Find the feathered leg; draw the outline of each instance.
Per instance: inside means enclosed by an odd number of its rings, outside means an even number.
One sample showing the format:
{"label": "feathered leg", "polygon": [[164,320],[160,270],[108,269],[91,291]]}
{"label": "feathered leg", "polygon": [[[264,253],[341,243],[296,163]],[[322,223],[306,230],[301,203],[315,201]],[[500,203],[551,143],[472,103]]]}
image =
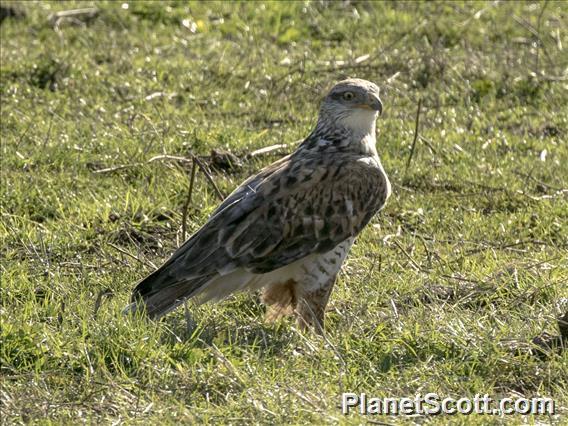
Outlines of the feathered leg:
{"label": "feathered leg", "polygon": [[267,321],[271,322],[275,321],[284,316],[293,314],[296,304],[296,289],[297,283],[293,280],[289,280],[285,282],[271,285],[264,288],[261,297],[262,302],[267,305],[266,318]]}
{"label": "feathered leg", "polygon": [[324,315],[327,304],[336,279],[337,274],[331,278],[322,286],[315,290],[304,290],[298,286],[297,289],[297,303],[295,311],[297,319],[298,325],[301,329],[306,330],[310,325],[319,334],[323,334],[324,324]]}

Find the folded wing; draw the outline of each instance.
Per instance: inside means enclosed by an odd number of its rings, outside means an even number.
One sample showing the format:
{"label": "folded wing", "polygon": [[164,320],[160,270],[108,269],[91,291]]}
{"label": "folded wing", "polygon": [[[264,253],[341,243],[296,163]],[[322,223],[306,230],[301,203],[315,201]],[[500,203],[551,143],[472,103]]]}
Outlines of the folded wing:
{"label": "folded wing", "polygon": [[[185,299],[197,295],[211,282],[226,276],[227,284],[238,282],[234,289],[242,287],[243,283],[234,279],[247,280],[253,275],[268,273],[313,253],[325,253],[346,239],[357,235],[384,203],[387,196],[386,178],[378,163],[348,155],[341,159],[336,152],[333,159],[324,155],[298,152],[273,164],[245,182],[223,202],[204,226],[178,249],[167,262],[137,285],[132,296],[135,309],[143,301],[149,316],[158,317],[174,308]],[[233,290],[228,288],[226,294]]]}

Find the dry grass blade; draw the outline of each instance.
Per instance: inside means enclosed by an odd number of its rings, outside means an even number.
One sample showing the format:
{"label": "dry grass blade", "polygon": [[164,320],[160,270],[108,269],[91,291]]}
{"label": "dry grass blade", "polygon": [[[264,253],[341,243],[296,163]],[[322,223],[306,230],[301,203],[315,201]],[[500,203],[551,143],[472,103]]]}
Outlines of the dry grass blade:
{"label": "dry grass blade", "polygon": [[141,259],[139,256],[136,256],[121,248],[112,243],[108,243],[108,245],[123,254],[137,261],[146,266],[155,270],[157,267],[154,263],[148,260]]}
{"label": "dry grass blade", "polygon": [[255,150],[251,152],[247,155],[248,158],[252,158],[263,155],[269,154],[275,152],[275,151],[279,151],[290,146],[293,146],[300,142],[301,142],[301,140],[295,142],[291,144],[277,144],[265,147]]}
{"label": "dry grass blade", "polygon": [[206,177],[207,179],[214,189],[216,194],[220,201],[222,201],[226,198],[225,196],[218,187],[206,166],[195,156],[192,156],[194,160]]}
{"label": "dry grass blade", "polygon": [[110,173],[122,170],[139,166],[143,165],[145,163],[134,163],[130,164],[126,164],[118,165],[106,168],[92,170],[93,173],[99,174]]}

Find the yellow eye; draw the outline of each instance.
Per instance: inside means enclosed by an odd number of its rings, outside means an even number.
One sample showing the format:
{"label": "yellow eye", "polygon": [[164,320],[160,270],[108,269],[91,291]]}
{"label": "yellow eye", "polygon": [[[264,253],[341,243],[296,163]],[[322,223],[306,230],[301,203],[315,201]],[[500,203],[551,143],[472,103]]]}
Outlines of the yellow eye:
{"label": "yellow eye", "polygon": [[354,94],[353,92],[348,91],[343,94],[343,99],[349,101],[353,99],[355,95]]}

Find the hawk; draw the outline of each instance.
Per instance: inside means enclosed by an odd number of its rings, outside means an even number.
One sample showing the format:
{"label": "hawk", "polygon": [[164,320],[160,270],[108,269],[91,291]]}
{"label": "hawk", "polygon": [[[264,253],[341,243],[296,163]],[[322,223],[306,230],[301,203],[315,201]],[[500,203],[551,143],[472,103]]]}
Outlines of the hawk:
{"label": "hawk", "polygon": [[315,128],[293,153],[269,165],[240,185],[213,213],[207,222],[178,249],[162,266],[138,283],[133,291],[129,312],[143,310],[150,318],[159,318],[183,303],[186,299],[195,298],[198,303],[221,299],[239,290],[262,290],[261,300],[267,305],[267,319],[275,319],[286,314],[295,314],[301,328],[314,327],[317,333],[323,330],[324,312],[337,275],[356,237],[371,219],[384,205],[391,192],[391,187],[376,150],[376,119],[383,109],[377,85],[363,79],[347,79],[336,84],[323,99]]}

